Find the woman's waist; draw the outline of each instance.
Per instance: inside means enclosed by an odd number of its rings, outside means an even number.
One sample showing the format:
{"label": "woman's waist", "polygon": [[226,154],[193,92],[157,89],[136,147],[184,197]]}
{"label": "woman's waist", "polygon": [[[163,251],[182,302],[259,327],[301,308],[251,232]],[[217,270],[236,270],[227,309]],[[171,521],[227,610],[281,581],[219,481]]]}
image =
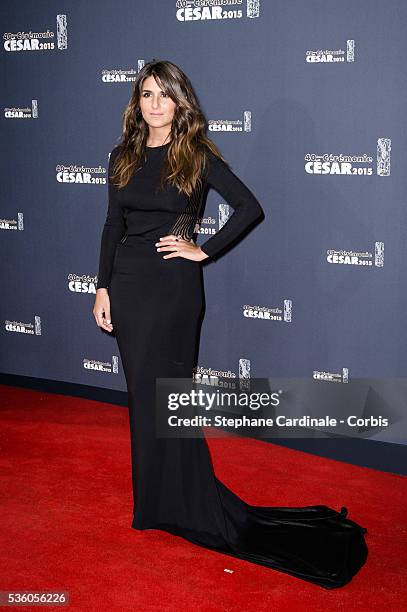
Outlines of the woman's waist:
{"label": "woman's waist", "polygon": [[[119,242],[119,244],[132,245],[138,246],[139,245],[153,246],[161,240],[159,239],[172,234],[169,228],[165,228],[160,231],[155,230],[154,232],[142,233],[136,233],[126,232],[122,237]],[[193,238],[189,238],[185,237],[185,239],[193,240]]]}
{"label": "woman's waist", "polygon": [[143,243],[151,245],[158,241],[162,233],[154,234],[132,234],[126,232],[121,239],[119,243],[122,244],[143,244]]}

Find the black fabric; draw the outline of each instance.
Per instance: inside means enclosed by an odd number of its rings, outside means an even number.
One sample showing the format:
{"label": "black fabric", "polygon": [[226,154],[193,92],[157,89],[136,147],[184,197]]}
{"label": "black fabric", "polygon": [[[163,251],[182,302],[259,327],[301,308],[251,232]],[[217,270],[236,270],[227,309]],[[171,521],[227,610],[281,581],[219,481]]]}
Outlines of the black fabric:
{"label": "black fabric", "polygon": [[157,147],[146,147],[146,161],[141,163],[124,189],[119,189],[110,181],[114,161],[120,150],[120,146],[115,147],[110,155],[108,171],[108,188],[109,198],[107,214],[102,235],[97,288],[108,287],[110,280],[116,245],[124,235],[135,235],[154,242],[162,236],[172,233],[196,241],[195,229],[198,218],[202,210],[204,194],[209,187],[213,187],[234,210],[232,214],[224,225],[201,245],[202,250],[213,259],[247,229],[265,216],[263,209],[254,195],[223,161],[214,156],[210,150],[207,151],[208,165],[202,175],[202,183],[189,198],[170,185],[163,190],[159,190],[159,177],[162,163],[170,143]]}
{"label": "black fabric", "polygon": [[[112,321],[123,365],[128,391],[134,506],[132,527],[139,530],[161,529],[182,537],[198,545],[284,572],[329,589],[342,586],[349,582],[367,559],[367,548],[364,536],[366,529],[346,517],[347,511],[343,506],[340,512],[323,505],[295,508],[251,506],[226,487],[215,475],[206,440],[202,438],[160,438],[155,436],[155,377],[172,377],[191,378],[196,365],[201,325],[204,312],[204,288],[201,264],[181,257],[164,260],[154,245],[156,238],[153,227],[142,234],[132,234],[112,248],[109,243],[119,237],[119,223],[106,226],[109,238],[105,243],[101,268],[109,285]],[[148,157],[150,184],[146,177],[139,194],[139,184],[133,180],[130,194],[126,195],[127,204],[140,202],[155,190],[154,179],[165,150],[161,148]],[[164,198],[151,199],[148,214],[163,207]],[[232,193],[229,181],[225,173],[226,191]],[[162,215],[154,215],[158,223]],[[159,228],[165,236],[164,224]],[[111,262],[105,260],[110,252]],[[166,224],[169,218],[163,214]],[[111,266],[111,275],[106,274]]]}

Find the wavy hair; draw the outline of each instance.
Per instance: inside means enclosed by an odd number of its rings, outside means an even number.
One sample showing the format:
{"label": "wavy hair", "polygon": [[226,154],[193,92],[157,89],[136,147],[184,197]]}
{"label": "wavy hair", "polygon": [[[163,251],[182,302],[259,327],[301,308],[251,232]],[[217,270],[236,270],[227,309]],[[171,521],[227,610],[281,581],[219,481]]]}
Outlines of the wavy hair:
{"label": "wavy hair", "polygon": [[140,99],[144,81],[148,76],[153,76],[161,89],[173,100],[176,105],[172,122],[170,136],[171,142],[162,168],[160,184],[163,188],[165,181],[178,188],[178,191],[190,196],[196,187],[200,185],[207,162],[207,148],[220,159],[227,163],[216,146],[205,134],[207,123],[191,83],[183,71],[171,61],[153,59],[140,70],[135,81],[131,98],[123,113],[122,133],[119,151],[115,159],[111,181],[119,188],[123,188],[128,182],[145,156],[145,150],[149,129],[142,115],[140,107]]}

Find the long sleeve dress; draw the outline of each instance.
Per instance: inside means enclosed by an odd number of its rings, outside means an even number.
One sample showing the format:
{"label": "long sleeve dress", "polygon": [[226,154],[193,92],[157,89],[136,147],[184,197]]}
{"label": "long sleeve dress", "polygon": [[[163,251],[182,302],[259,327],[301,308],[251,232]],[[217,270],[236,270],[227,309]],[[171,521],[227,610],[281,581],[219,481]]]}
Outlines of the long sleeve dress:
{"label": "long sleeve dress", "polygon": [[346,506],[337,511],[324,505],[300,507],[253,506],[244,501],[216,477],[205,437],[185,438],[157,437],[155,418],[156,378],[191,378],[197,362],[200,329],[204,308],[202,264],[179,256],[164,260],[163,255],[171,251],[157,252],[155,245],[161,237],[172,233],[193,241],[197,220],[202,212],[203,196],[207,188],[214,188],[233,209],[233,213],[219,231],[200,246],[214,260],[265,214],[254,195],[224,162],[209,152],[209,164],[201,187],[189,198],[171,186],[159,187],[160,171],[170,143],[157,147],[146,147],[146,157],[125,187],[119,191],[110,180],[112,165],[120,147],[112,151],[109,162],[108,209],[102,233],[97,287],[108,287],[112,321],[127,383],[132,466],[133,504],[132,528],[137,529],[161,529],[213,550],[278,570],[329,589],[342,586],[349,582],[366,561],[368,549],[363,535],[367,530],[348,518]]}

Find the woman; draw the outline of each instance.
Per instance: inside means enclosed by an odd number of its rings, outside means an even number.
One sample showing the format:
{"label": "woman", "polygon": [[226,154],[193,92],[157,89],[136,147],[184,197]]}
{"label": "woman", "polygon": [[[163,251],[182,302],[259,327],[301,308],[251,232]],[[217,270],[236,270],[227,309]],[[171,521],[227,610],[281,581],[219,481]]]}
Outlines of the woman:
{"label": "woman", "polygon": [[[298,508],[251,507],[216,478],[205,438],[181,439],[158,438],[155,434],[155,380],[159,377],[191,378],[196,362],[204,302],[201,261],[215,257],[264,216],[261,206],[252,193],[230,169],[216,147],[205,135],[205,121],[189,79],[176,65],[167,61],[151,61],[137,75],[132,96],[124,113],[122,142],[111,152],[108,171],[108,211],[102,234],[96,299],[93,311],[98,327],[116,335],[128,388],[134,506],[133,529],[162,529],[209,548],[279,570],[328,588],[345,585],[365,562],[367,551],[363,528],[346,518],[346,507],[339,512],[322,505]],[[198,247],[194,241],[195,225],[201,213],[204,190],[212,186],[234,209],[233,214],[218,232]]]}

